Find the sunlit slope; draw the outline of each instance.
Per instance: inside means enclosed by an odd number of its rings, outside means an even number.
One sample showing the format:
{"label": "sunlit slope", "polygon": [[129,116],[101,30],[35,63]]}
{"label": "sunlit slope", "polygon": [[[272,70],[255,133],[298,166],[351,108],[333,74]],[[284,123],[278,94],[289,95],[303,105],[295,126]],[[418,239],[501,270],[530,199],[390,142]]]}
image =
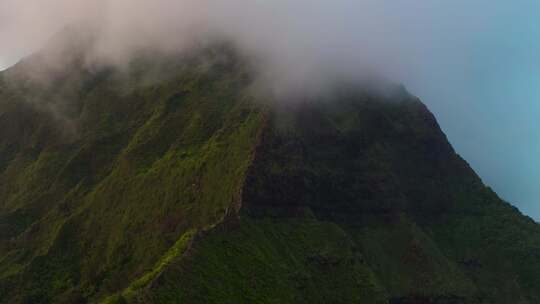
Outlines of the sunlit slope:
{"label": "sunlit slope", "polygon": [[143,54],[124,68],[90,68],[77,56],[66,58],[66,65],[47,75],[36,56],[0,75],[0,303],[457,303],[540,303],[540,226],[497,197],[453,150],[431,113],[422,103],[399,87],[390,86],[382,92],[361,91],[357,86],[339,85],[319,98],[263,99],[252,84],[252,71],[229,46],[221,45],[178,56]]}
{"label": "sunlit slope", "polygon": [[[244,92],[245,76],[233,58],[224,58],[208,69],[207,54],[199,58],[189,58],[171,68],[183,71],[177,75],[171,74],[165,79],[145,78],[137,79],[136,66],[130,74],[105,71],[95,76],[76,70],[62,85],[33,86],[4,90],[0,108],[1,141],[0,210],[1,235],[0,260],[0,302],[44,303],[65,301],[72,302],[98,298],[122,289],[151,270],[154,266],[184,234],[199,229],[207,229],[238,208],[243,180],[264,118]],[[79,83],[69,84],[71,78],[89,78],[83,89]]]}

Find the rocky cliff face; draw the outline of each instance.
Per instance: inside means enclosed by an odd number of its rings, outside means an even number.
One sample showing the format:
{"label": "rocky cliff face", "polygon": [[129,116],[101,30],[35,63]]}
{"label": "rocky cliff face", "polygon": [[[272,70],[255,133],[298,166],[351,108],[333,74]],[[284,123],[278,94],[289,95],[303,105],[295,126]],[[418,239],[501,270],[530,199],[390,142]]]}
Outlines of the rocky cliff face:
{"label": "rocky cliff face", "polygon": [[[34,79],[24,63],[0,75],[0,303],[139,303],[537,303],[540,299],[540,227],[485,187],[468,165],[454,152],[433,116],[421,102],[402,89],[394,87],[389,94],[369,93],[353,86],[337,86],[331,95],[311,100],[264,101],[252,94],[249,69],[233,50],[220,46],[173,58],[141,56],[122,71],[109,68],[91,70],[75,59],[49,79]],[[30,72],[39,71],[35,59]]]}

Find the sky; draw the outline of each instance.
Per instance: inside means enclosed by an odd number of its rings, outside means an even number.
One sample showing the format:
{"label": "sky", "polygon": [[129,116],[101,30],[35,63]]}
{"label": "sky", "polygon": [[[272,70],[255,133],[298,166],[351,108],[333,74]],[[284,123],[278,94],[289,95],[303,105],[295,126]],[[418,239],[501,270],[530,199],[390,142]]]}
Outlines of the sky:
{"label": "sky", "polygon": [[[19,56],[3,56],[5,57],[0,57],[0,71],[1,71],[6,69],[15,63],[19,60]],[[0,53],[1,55],[1,50]]]}
{"label": "sky", "polygon": [[540,1],[534,0],[415,0],[276,0],[272,1],[258,0],[94,0],[0,0],[0,69],[9,66],[20,57],[36,50],[56,31],[67,23],[89,21],[103,33],[96,53],[110,61],[127,57],[134,48],[146,44],[167,48],[181,46],[171,36],[185,36],[197,28],[198,33],[217,31],[236,40],[240,45],[265,59],[267,75],[281,75],[273,78],[276,86],[316,87],[321,82],[313,82],[313,75],[322,75],[331,69],[352,76],[368,64],[378,69],[395,81],[404,83],[411,93],[420,97],[431,109],[456,150],[501,197],[517,206],[523,212],[540,222],[540,53]]}
{"label": "sky", "polygon": [[[467,160],[487,185],[491,186],[501,197],[515,205],[524,213],[540,222],[540,1],[493,1],[485,10],[491,10],[494,17],[488,30],[475,34],[475,41],[469,47],[461,64],[456,65],[446,58],[433,58],[420,64],[421,73],[412,79],[406,80],[409,90],[421,98],[432,110],[457,152]],[[444,48],[452,41],[443,41],[440,46]]]}

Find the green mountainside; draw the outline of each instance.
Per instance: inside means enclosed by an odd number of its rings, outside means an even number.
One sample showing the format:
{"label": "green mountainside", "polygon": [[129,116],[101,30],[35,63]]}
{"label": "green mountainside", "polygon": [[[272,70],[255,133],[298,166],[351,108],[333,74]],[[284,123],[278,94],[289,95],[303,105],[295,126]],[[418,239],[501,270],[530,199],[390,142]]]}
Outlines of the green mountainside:
{"label": "green mountainside", "polygon": [[39,54],[0,74],[0,303],[481,303],[540,303],[540,226],[487,188],[464,160],[455,153],[428,108],[402,88],[393,86],[383,93],[370,92],[351,85],[338,85],[325,97],[274,101],[253,92],[251,67],[229,46],[220,45],[177,56],[140,55],[123,69],[89,68],[74,51],[65,56],[62,68],[51,71]]}

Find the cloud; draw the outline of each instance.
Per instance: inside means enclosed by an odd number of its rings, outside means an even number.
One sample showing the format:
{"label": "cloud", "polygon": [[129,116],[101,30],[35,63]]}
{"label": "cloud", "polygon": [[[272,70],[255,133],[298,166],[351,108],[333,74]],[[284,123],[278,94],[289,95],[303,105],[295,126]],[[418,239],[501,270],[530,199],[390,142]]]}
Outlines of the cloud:
{"label": "cloud", "polygon": [[0,0],[0,57],[9,58],[33,52],[43,46],[52,35],[67,25],[76,25],[97,34],[91,53],[92,59],[113,63],[127,62],[137,50],[148,48],[167,51],[185,48],[196,39],[203,40],[218,37],[229,39],[241,47],[244,52],[259,58],[261,75],[270,80],[275,88],[314,86],[333,76],[355,77],[372,69],[390,78],[402,80],[421,70],[426,57],[437,57],[443,60],[463,61],[466,56],[463,51],[471,48],[462,45],[474,43],[475,35],[489,28],[490,22],[485,13],[477,14],[486,2],[457,0],[450,2],[423,0],[414,1],[396,0],[272,0],[47,0]]}

